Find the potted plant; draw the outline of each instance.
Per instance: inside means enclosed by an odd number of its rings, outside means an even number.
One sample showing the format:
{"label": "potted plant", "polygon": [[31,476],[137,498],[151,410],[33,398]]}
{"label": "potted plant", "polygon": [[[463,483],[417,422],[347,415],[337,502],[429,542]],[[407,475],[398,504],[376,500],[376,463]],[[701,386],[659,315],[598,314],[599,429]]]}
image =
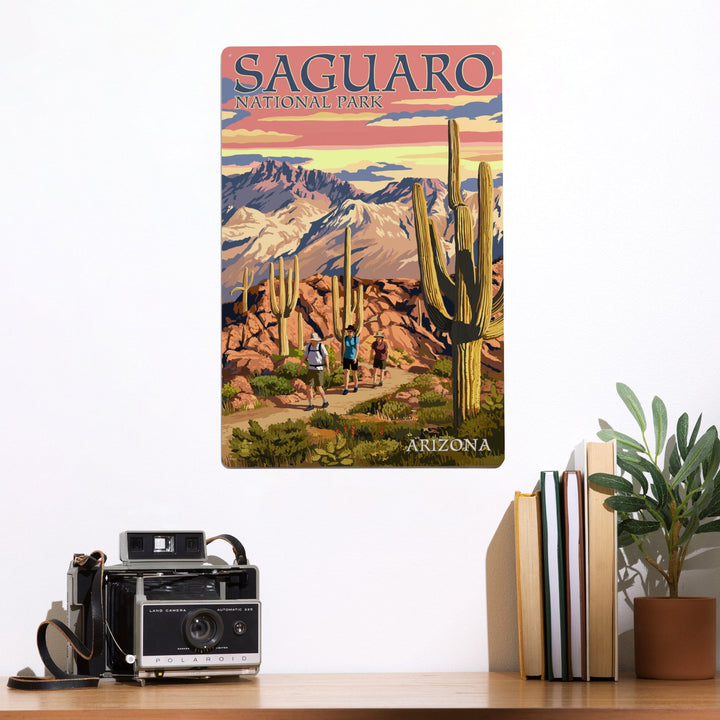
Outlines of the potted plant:
{"label": "potted plant", "polygon": [[[668,586],[668,597],[637,597],[634,602],[635,665],[637,676],[668,679],[710,678],[715,675],[715,598],[680,597],[679,591],[680,578],[691,541],[696,534],[720,531],[720,500],[720,443],[716,426],[711,426],[700,435],[701,415],[690,432],[688,413],[681,415],[677,422],[675,436],[667,438],[668,423],[666,406],[657,395],[652,402],[654,436],[650,442],[645,412],[635,394],[627,385],[617,383],[617,392],[640,428],[641,440],[612,429],[601,430],[597,435],[603,440],[615,439],[617,443],[617,466],[624,476],[598,473],[589,476],[589,481],[614,490],[615,494],[604,502],[606,506],[618,512],[618,545],[622,547],[635,544],[650,567],[661,574]],[[646,545],[648,537],[660,532],[666,547],[661,554],[651,554]]]}

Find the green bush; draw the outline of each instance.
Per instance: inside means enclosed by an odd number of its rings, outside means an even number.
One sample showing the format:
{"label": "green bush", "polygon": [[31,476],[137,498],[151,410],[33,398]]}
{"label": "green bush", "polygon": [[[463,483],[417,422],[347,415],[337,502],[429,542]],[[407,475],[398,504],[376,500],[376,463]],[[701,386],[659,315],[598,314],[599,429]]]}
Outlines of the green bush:
{"label": "green bush", "polygon": [[336,387],[344,385],[344,372],[341,366],[333,368],[331,363],[331,370],[329,373],[325,373],[324,387],[328,388],[331,387]]}
{"label": "green bush", "polygon": [[443,377],[447,378],[451,377],[452,371],[452,360],[449,358],[439,358],[434,364],[432,368],[432,373],[439,377]]}
{"label": "green bush", "polygon": [[403,445],[411,435],[417,435],[422,429],[419,424],[412,422],[387,422],[363,421],[359,422],[347,420],[343,420],[340,428],[345,436],[350,439],[350,444],[383,439],[392,439],[397,440]]}
{"label": "green bush", "polygon": [[288,420],[282,423],[272,424],[265,431],[256,420],[250,420],[248,431],[235,427],[229,444],[232,458],[250,467],[275,467],[287,465],[300,465],[306,462],[310,449],[310,442],[305,423],[301,420]]}
{"label": "green bush", "polygon": [[468,419],[463,422],[457,433],[457,437],[484,437],[500,429],[501,425],[496,416],[491,413],[481,413],[480,415]]}
{"label": "green bush", "polygon": [[375,398],[364,401],[354,406],[350,410],[350,414],[361,414],[374,415],[378,413],[388,396],[382,396],[384,397]]}
{"label": "green bush", "polygon": [[304,372],[301,373],[301,363],[291,362],[293,361],[288,361],[275,369],[274,374],[279,377],[288,379],[289,380],[293,380],[301,376]]}
{"label": "green bush", "polygon": [[288,395],[293,393],[293,389],[292,385],[288,379],[284,377],[278,377],[274,375],[262,375],[251,378],[250,384],[254,391],[260,396],[267,396]]}
{"label": "green bush", "polygon": [[419,407],[428,407],[443,406],[447,404],[448,398],[440,393],[433,391],[428,391],[421,394],[418,398]]}
{"label": "green bush", "polygon": [[491,385],[490,391],[483,399],[481,407],[484,411],[498,414],[502,414],[504,411],[504,397],[498,390],[494,380]]}
{"label": "green bush", "polygon": [[323,409],[319,409],[310,414],[309,424],[314,427],[321,429],[329,429],[336,430],[342,428],[342,422],[339,416],[335,413],[331,413]]}
{"label": "green bush", "polygon": [[354,456],[357,465],[387,465],[391,458],[402,449],[400,442],[392,439],[379,439],[381,440],[359,442],[354,449]]}
{"label": "green bush", "polygon": [[382,415],[390,419],[399,419],[406,418],[412,415],[413,409],[403,403],[394,400],[389,400],[382,404],[380,412]]}
{"label": "green bush", "polygon": [[222,388],[221,394],[222,398],[222,411],[223,415],[228,415],[233,412],[232,401],[241,391],[230,383],[225,383]]}
{"label": "green bush", "polygon": [[432,425],[449,426],[453,424],[452,410],[445,406],[431,406],[418,409],[417,417],[418,422],[424,425]]}
{"label": "green bush", "polygon": [[438,381],[436,379],[431,373],[427,372],[416,376],[408,383],[409,387],[421,389],[427,389]]}

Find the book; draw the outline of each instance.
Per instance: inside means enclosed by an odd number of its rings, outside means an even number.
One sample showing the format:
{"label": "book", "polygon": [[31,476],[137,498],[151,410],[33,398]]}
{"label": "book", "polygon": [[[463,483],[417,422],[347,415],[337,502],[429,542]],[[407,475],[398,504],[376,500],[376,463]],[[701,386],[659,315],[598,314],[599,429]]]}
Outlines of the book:
{"label": "book", "polygon": [[546,680],[569,680],[567,660],[566,596],[564,566],[565,559],[563,529],[561,488],[558,471],[542,471],[540,481],[541,508],[543,541],[544,622]]}
{"label": "book", "polygon": [[[430,466],[497,467],[504,461],[504,267],[501,49],[493,45],[227,47],[222,52],[221,152],[222,458],[226,467],[363,467]],[[305,358],[310,338],[317,334],[328,352],[328,366],[311,368]],[[381,368],[367,361],[376,335],[381,332],[392,350]],[[404,386],[411,382],[436,394],[418,404]],[[347,331],[352,324],[359,346],[345,359]],[[466,352],[453,341],[458,331],[474,350]]]}
{"label": "book", "polygon": [[586,650],[585,603],[585,543],[584,536],[586,487],[582,473],[572,470],[563,472],[562,481],[566,592],[566,606],[567,646],[569,675],[571,679],[586,679],[587,673]]}
{"label": "book", "polygon": [[523,679],[544,677],[543,579],[542,562],[542,525],[539,493],[528,493],[516,492],[514,502],[517,598],[520,673]]}
{"label": "book", "polygon": [[586,611],[587,679],[617,679],[618,668],[617,625],[617,529],[615,512],[604,506],[605,499],[613,494],[612,490],[601,487],[589,481],[589,477],[596,472],[615,474],[616,458],[616,442],[588,442],[580,443],[574,454],[574,465],[587,479],[586,525],[585,529]]}

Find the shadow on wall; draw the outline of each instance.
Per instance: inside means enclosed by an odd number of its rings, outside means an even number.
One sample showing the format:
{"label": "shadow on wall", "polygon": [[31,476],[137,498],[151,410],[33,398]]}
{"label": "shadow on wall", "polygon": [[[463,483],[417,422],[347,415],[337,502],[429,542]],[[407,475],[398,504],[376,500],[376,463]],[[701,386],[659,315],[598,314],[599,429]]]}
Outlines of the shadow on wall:
{"label": "shadow on wall", "polygon": [[519,671],[518,631],[517,626],[517,604],[514,515],[514,505],[510,503],[489,545],[486,557],[487,627],[488,647],[488,671]]}
{"label": "shadow on wall", "polygon": [[[61,668],[66,668],[68,643],[60,632],[50,629],[46,636],[47,648],[53,661]],[[52,601],[50,608],[46,615],[46,620],[58,620],[64,623],[67,622],[67,614],[62,601]],[[28,666],[23,668],[15,674],[19,677],[33,677],[37,674]],[[46,675],[49,674],[43,664]]]}

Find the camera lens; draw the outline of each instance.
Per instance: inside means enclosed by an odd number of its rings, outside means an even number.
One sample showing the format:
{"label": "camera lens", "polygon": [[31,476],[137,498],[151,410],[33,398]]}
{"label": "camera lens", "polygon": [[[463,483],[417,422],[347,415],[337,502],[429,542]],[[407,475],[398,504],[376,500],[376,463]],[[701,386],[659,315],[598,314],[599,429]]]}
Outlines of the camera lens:
{"label": "camera lens", "polygon": [[208,650],[214,648],[219,642],[223,634],[223,623],[219,614],[211,609],[203,608],[191,612],[184,618],[183,627],[185,637],[190,646],[198,650]]}

